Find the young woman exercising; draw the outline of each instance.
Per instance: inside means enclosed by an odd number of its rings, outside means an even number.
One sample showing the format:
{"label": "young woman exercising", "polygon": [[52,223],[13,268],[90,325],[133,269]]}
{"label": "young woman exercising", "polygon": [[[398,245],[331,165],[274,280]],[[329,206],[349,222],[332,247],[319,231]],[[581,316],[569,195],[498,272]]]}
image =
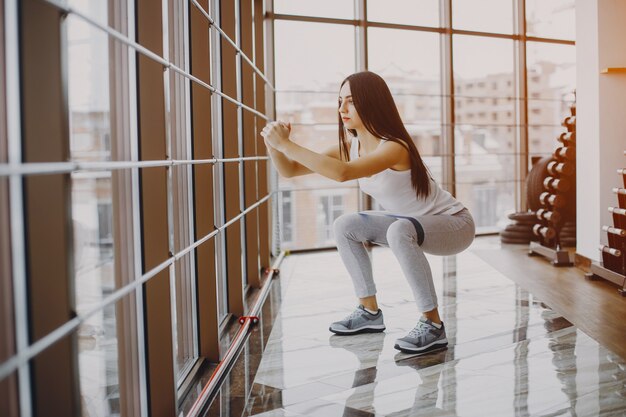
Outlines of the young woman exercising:
{"label": "young woman exercising", "polygon": [[291,125],[279,121],[270,123],[261,132],[273,163],[283,177],[293,177],[314,172],[340,182],[357,179],[361,190],[374,198],[384,207],[384,211],[368,211],[344,214],[336,220],[333,227],[339,253],[352,279],[359,304],[355,311],[342,320],[331,324],[330,331],[339,335],[351,335],[369,332],[381,332],[385,330],[382,311],[378,307],[370,259],[364,246],[365,242],[391,247],[411,288],[421,316],[415,328],[404,337],[396,340],[395,348],[407,353],[422,353],[448,346],[445,329],[438,312],[437,298],[430,267],[425,254],[450,255],[461,252],[471,244],[475,235],[475,226],[471,215],[465,207],[434,181],[402,121],[389,89],[384,80],[374,73],[365,71],[348,76],[341,84],[338,106],[339,114],[339,144],[319,154],[290,141]]}

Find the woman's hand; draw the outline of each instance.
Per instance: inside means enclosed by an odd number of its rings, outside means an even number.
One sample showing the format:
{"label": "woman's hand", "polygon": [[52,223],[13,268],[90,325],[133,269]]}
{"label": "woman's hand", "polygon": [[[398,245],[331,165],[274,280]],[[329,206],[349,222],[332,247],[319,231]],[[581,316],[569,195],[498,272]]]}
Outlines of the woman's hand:
{"label": "woman's hand", "polygon": [[291,124],[278,121],[272,122],[266,125],[262,131],[261,135],[264,139],[266,145],[271,147],[281,152],[284,152],[285,148],[290,141],[289,136],[291,129]]}

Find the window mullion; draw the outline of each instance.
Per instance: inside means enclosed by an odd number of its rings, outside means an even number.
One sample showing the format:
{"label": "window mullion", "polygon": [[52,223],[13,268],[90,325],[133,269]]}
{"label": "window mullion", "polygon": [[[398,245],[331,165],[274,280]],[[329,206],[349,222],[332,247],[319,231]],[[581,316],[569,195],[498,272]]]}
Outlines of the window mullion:
{"label": "window mullion", "polygon": [[441,93],[442,97],[441,114],[442,132],[441,136],[443,157],[442,158],[442,187],[448,191],[453,195],[456,195],[455,164],[455,138],[454,129],[455,127],[454,106],[453,48],[452,29],[452,0],[443,0],[441,4],[440,13],[440,26],[446,30],[441,35],[440,49],[441,69]]}
{"label": "window mullion", "polygon": [[526,211],[527,205],[525,190],[525,183],[528,171],[528,152],[529,148],[528,139],[528,100],[527,93],[528,89],[527,76],[526,47],[526,29],[525,0],[514,0],[514,25],[515,34],[520,36],[515,42],[515,54],[514,58],[515,84],[517,98],[515,101],[517,126],[516,130],[515,151],[516,155],[515,162],[516,181],[515,182],[515,209],[518,211]]}

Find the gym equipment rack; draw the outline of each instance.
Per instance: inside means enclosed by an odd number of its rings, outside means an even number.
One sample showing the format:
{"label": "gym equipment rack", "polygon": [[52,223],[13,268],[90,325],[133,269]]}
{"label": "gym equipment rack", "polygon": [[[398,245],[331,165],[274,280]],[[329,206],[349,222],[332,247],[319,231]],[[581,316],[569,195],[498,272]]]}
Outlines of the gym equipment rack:
{"label": "gym equipment rack", "polygon": [[536,211],[537,222],[533,227],[533,232],[538,238],[538,242],[530,242],[528,256],[535,256],[540,255],[549,259],[554,266],[573,266],[575,253],[562,248],[566,246],[575,246],[575,234],[576,212],[575,208],[576,156],[576,107],[575,102],[570,108],[570,115],[564,118],[562,125],[567,129],[557,138],[561,145],[554,151],[551,161],[547,164],[548,175],[543,182],[545,191],[540,195],[541,208]]}
{"label": "gym equipment rack", "polygon": [[589,272],[585,274],[586,278],[591,279],[603,278],[622,287],[617,290],[622,296],[626,296],[626,168],[621,168],[616,171],[622,178],[624,188],[613,188],[613,193],[617,194],[618,207],[609,207],[608,209],[612,214],[613,226],[603,225],[602,230],[607,233],[608,245],[599,245],[599,249],[602,257],[602,263],[592,261]]}

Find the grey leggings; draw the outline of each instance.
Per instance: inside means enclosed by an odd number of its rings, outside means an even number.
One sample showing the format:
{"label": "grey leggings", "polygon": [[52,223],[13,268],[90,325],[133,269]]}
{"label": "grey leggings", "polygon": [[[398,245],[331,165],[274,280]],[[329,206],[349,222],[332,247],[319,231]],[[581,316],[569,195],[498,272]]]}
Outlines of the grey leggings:
{"label": "grey leggings", "polygon": [[368,211],[341,215],[334,223],[334,233],[339,253],[352,279],[357,297],[363,298],[377,294],[373,278],[371,262],[363,243],[367,242],[390,247],[396,257],[411,288],[418,308],[422,313],[437,308],[437,299],[430,267],[424,253],[439,255],[451,255],[461,252],[471,244],[475,235],[475,228],[472,216],[466,208],[452,215],[429,215],[410,218],[379,211]]}

